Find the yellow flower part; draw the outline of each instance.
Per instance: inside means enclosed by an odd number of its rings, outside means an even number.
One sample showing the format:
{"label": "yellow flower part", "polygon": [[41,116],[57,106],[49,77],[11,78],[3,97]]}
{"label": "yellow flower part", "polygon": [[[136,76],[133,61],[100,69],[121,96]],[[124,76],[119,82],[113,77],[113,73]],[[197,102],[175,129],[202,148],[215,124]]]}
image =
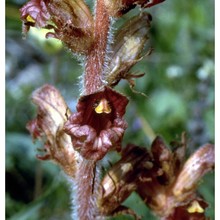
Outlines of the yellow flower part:
{"label": "yellow flower part", "polygon": [[107,114],[111,113],[111,107],[110,107],[108,102],[107,100],[103,98],[104,99],[101,99],[97,106],[95,108],[95,112],[98,114],[106,113]]}
{"label": "yellow flower part", "polygon": [[191,204],[187,209],[188,212],[191,213],[204,213],[204,209],[202,208],[198,202],[199,201],[194,200]]}
{"label": "yellow flower part", "polygon": [[29,14],[26,18],[27,22],[35,23],[35,21]]}

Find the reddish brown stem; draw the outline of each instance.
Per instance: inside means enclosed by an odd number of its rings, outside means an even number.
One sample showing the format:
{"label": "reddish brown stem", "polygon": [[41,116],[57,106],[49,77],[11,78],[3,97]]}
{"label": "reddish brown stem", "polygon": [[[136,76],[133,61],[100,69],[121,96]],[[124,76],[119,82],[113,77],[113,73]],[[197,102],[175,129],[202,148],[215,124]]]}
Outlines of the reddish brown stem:
{"label": "reddish brown stem", "polygon": [[84,82],[85,94],[90,94],[95,92],[103,85],[102,78],[102,73],[105,60],[107,42],[108,40],[108,35],[110,23],[110,19],[105,7],[103,0],[97,0],[96,7],[95,27],[94,28],[94,44],[93,46],[86,57],[85,74],[84,78]]}
{"label": "reddish brown stem", "polygon": [[76,213],[77,215],[77,219],[84,220],[93,220],[97,219],[98,214],[99,215],[96,202],[97,194],[98,190],[97,190],[99,183],[99,176],[97,173],[96,163],[92,161],[88,161],[84,159],[79,164],[79,168],[76,175],[77,187],[77,209]]}
{"label": "reddish brown stem", "polygon": [[[107,44],[110,21],[109,16],[106,10],[104,5],[103,0],[97,0],[96,5],[96,13],[94,31],[94,42],[93,46],[87,54],[86,59],[84,81],[84,96],[95,92],[103,85],[102,78],[102,74],[105,58]],[[98,172],[95,161],[89,161],[83,158],[82,158],[78,165],[78,170],[76,175],[77,187],[77,219],[84,220],[95,220],[99,214],[98,212],[96,200],[97,196],[96,194],[98,191],[98,185],[100,184]]]}

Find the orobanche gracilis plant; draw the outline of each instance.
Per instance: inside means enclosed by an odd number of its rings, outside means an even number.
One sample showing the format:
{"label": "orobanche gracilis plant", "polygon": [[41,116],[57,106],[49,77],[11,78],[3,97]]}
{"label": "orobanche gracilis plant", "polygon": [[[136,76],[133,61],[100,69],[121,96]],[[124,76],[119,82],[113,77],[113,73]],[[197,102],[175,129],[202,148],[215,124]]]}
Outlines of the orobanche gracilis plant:
{"label": "orobanche gracilis plant", "polygon": [[[75,191],[73,205],[73,219],[85,220],[104,219],[111,216],[123,213],[133,215],[135,219],[142,219],[133,211],[121,205],[124,200],[135,190],[154,214],[160,219],[168,220],[179,219],[189,220],[206,219],[205,210],[208,205],[196,191],[198,183],[202,176],[214,167],[214,148],[210,143],[202,146],[186,160],[185,156],[186,146],[186,140],[184,132],[179,143],[173,143],[168,148],[161,137],[157,136],[149,149],[132,144],[122,147],[122,141],[124,133],[128,125],[123,117],[126,112],[126,107],[129,102],[128,98],[114,89],[121,79],[126,79],[134,92],[134,78],[141,77],[145,74],[134,74],[130,70],[143,56],[143,49],[147,41],[152,18],[144,9],[151,7],[165,0],[94,0],[94,13],[83,0],[31,0],[20,9],[24,36],[31,27],[49,29],[45,38],[58,38],[69,50],[83,58],[84,73],[82,75],[82,85],[81,92],[76,108],[76,112],[71,112],[60,93],[54,86],[46,84],[32,93],[32,101],[38,108],[37,117],[28,123],[27,127],[32,135],[33,139],[39,138],[43,140],[45,154],[37,155],[40,160],[54,160],[71,180]],[[111,31],[112,22],[136,7],[141,8],[140,13],[132,18],[113,35]],[[103,174],[101,171],[102,160],[109,151],[117,151],[122,158]]]}

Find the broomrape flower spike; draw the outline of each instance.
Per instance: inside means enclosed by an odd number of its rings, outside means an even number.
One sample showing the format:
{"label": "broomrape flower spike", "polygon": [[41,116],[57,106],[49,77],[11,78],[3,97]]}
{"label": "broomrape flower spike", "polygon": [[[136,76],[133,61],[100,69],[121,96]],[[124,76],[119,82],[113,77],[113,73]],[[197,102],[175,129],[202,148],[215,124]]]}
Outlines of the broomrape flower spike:
{"label": "broomrape flower spike", "polygon": [[[23,34],[27,34],[30,28],[43,28],[48,30],[46,38],[52,37],[60,40],[74,53],[84,57],[84,72],[82,76],[82,84],[81,93],[76,108],[76,112],[71,112],[64,99],[56,88],[50,85],[45,85],[36,90],[32,96],[32,101],[37,107],[37,117],[26,124],[34,140],[39,139],[45,143],[37,158],[43,160],[51,160],[60,166],[72,182],[74,190],[73,209],[73,219],[88,220],[96,220],[119,214],[131,214],[137,219],[142,219],[131,210],[122,205],[123,201],[135,190],[155,215],[164,220],[182,219],[187,220],[205,220],[205,209],[209,206],[202,197],[197,194],[196,189],[199,181],[207,172],[212,170],[214,166],[214,147],[210,144],[206,144],[199,149],[185,161],[186,139],[184,134],[180,143],[171,144],[171,148],[167,147],[162,138],[158,136],[153,142],[150,149],[130,144],[123,148],[122,143],[124,133],[128,125],[124,118],[129,99],[112,88],[125,78],[133,89],[135,83],[133,78],[143,77],[144,73],[130,73],[132,67],[145,56],[151,54],[151,49],[146,54],[143,50],[149,38],[148,33],[151,26],[152,15],[144,11],[132,18],[119,29],[110,43],[109,38],[112,23],[111,19],[119,18],[135,7],[148,8],[163,2],[164,0],[95,0],[93,13],[83,0],[31,0],[20,9],[23,25]],[[120,153],[121,159],[101,176],[101,161],[110,150],[115,150]]]}

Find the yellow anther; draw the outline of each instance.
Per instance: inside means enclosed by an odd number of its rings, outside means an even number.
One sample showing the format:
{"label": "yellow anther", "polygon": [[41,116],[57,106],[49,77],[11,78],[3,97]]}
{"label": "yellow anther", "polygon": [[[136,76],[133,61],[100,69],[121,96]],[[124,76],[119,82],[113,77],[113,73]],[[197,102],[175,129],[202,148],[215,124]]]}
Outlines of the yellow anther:
{"label": "yellow anther", "polygon": [[95,108],[95,112],[98,114],[104,113],[108,114],[111,113],[111,109],[107,100],[103,98],[104,99],[101,99],[97,106]]}
{"label": "yellow anther", "polygon": [[191,206],[187,208],[187,211],[190,213],[204,213],[204,209],[202,208],[198,202],[199,201],[194,200],[191,204]]}

